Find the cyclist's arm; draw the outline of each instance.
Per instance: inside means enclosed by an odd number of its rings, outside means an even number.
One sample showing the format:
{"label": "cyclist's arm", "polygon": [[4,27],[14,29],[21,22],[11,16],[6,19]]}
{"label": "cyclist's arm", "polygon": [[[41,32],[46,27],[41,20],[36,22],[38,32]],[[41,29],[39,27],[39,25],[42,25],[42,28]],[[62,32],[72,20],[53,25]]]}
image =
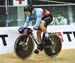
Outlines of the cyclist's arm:
{"label": "cyclist's arm", "polygon": [[26,19],[25,23],[24,23],[23,27],[26,27],[26,29],[29,25],[30,20],[30,16],[27,16]]}
{"label": "cyclist's arm", "polygon": [[40,24],[42,20],[41,21],[42,17],[42,12],[41,11],[37,11],[36,16],[36,22],[34,26],[35,27],[39,27]]}

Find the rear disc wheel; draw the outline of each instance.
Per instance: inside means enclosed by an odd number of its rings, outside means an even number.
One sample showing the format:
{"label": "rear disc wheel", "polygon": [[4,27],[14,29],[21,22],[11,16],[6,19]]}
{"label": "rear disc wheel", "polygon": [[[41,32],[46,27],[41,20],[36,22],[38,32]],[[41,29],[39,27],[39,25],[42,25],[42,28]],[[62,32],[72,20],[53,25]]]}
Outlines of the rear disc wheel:
{"label": "rear disc wheel", "polygon": [[[53,57],[57,55],[58,55],[58,54],[61,50],[62,45],[60,39],[57,35],[53,34],[49,34],[51,35],[49,36],[52,42],[54,42],[55,47],[54,45],[55,49],[54,48],[55,53],[52,52],[52,50],[51,46],[52,47],[50,43],[50,47],[46,47],[44,49],[45,53],[49,56]],[[49,44],[47,45],[49,46]]]}

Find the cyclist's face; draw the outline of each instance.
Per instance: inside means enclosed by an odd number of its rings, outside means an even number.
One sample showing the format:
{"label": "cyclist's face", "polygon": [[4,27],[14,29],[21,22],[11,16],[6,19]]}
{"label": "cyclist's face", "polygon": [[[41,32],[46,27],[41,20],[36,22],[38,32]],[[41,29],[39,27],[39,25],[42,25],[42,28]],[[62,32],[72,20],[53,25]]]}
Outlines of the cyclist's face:
{"label": "cyclist's face", "polygon": [[25,13],[28,17],[29,16],[32,14],[28,11],[25,11]]}

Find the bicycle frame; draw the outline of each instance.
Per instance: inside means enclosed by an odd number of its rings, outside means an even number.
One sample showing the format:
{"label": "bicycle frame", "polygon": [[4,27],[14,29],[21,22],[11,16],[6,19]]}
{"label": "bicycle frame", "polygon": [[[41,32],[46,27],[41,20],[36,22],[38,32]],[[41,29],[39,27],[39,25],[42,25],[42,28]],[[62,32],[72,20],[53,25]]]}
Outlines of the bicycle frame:
{"label": "bicycle frame", "polygon": [[[26,28],[26,32],[25,30],[23,34],[27,35],[31,37],[34,43],[35,42],[38,46],[38,42],[35,38],[33,32],[32,34],[33,30],[30,29],[32,28]],[[45,35],[45,33],[43,33],[43,35],[41,39],[42,44],[44,45]],[[27,43],[28,41],[28,37],[26,41]],[[50,40],[51,42],[51,39]]]}
{"label": "bicycle frame", "polygon": [[30,38],[31,37],[34,43],[35,42],[38,46],[38,41],[35,39],[33,34],[29,34]]}
{"label": "bicycle frame", "polygon": [[[38,42],[35,38],[34,34],[32,32],[34,31],[29,28],[27,28],[24,33],[20,33],[23,35],[21,35],[16,39],[14,47],[15,51],[17,55],[18,56],[24,59],[25,58],[29,57],[31,54],[33,50],[34,46],[34,41],[38,47]],[[50,34],[50,41],[53,42],[54,42],[54,44],[52,44],[48,41],[47,43],[46,39],[47,40],[44,33],[43,32],[42,38],[42,42],[41,40],[42,44],[42,50],[40,49],[36,50],[34,51],[37,51],[36,53],[40,52],[38,51],[40,50],[42,51],[43,50],[44,50],[44,51],[48,56],[52,56],[52,57],[56,55],[61,51],[61,47],[62,45],[59,37],[54,34]],[[23,51],[23,55],[22,53]],[[21,43],[23,44],[20,44]],[[55,44],[55,47],[54,45]]]}

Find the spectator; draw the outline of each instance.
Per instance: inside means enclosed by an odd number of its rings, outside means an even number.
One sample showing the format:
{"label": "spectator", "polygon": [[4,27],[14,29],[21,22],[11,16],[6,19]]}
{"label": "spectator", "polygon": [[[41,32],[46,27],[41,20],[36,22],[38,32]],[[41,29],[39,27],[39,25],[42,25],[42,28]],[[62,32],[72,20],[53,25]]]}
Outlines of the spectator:
{"label": "spectator", "polygon": [[59,13],[56,17],[53,18],[54,24],[57,25],[67,25],[68,24],[67,20],[63,15]]}

